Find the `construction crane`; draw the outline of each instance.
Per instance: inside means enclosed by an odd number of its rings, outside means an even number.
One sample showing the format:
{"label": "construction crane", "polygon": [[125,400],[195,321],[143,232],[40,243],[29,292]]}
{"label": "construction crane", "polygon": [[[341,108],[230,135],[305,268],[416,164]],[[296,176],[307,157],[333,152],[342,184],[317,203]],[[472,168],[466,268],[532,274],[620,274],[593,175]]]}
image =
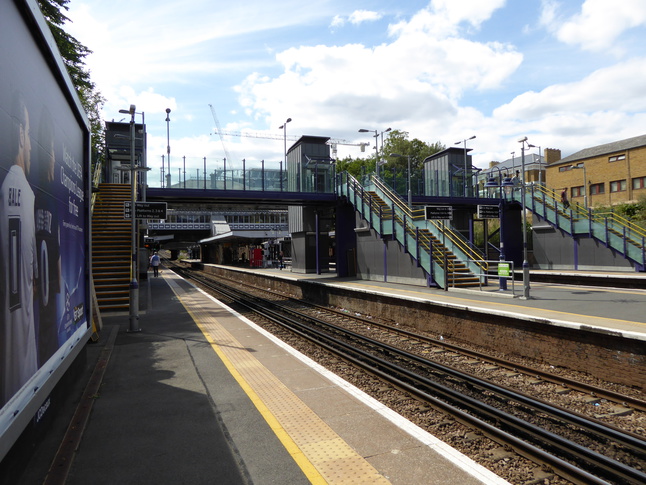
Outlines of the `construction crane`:
{"label": "construction crane", "polygon": [[[290,136],[276,135],[253,132],[242,132],[224,131],[220,129],[219,125],[216,120],[217,131],[211,134],[218,134],[221,140],[223,136],[233,136],[257,138],[280,140],[286,139],[292,141],[298,141],[302,136]],[[333,159],[337,158],[337,145],[352,146],[359,146],[362,152],[365,152],[365,147],[371,145],[368,143],[349,143],[347,140],[331,139],[326,142],[331,146]],[[216,119],[214,112],[214,119]]]}
{"label": "construction crane", "polygon": [[232,161],[230,156],[226,148],[222,134],[222,132],[219,121],[216,115],[216,113],[212,105],[210,103],[209,105],[214,121],[216,126],[217,132],[219,135],[220,139],[226,159],[230,161]]}
{"label": "construction crane", "polygon": [[327,142],[332,148],[332,158],[336,160],[337,158],[337,145],[352,146],[360,146],[361,152],[365,152],[365,147],[370,145],[370,143],[364,143],[366,142],[358,143],[349,143],[345,140],[332,140],[332,139]]}

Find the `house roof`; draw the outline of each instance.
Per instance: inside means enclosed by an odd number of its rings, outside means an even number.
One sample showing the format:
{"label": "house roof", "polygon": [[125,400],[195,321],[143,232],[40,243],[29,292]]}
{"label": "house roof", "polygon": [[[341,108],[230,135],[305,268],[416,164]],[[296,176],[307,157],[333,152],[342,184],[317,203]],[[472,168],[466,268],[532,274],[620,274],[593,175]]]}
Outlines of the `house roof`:
{"label": "house roof", "polygon": [[582,150],[551,164],[552,165],[557,165],[570,163],[581,160],[606,155],[631,149],[646,146],[646,134],[634,137],[593,147],[587,148]]}
{"label": "house roof", "polygon": [[[505,160],[483,170],[483,173],[487,173],[496,171],[509,172],[512,176],[516,170],[521,170],[522,164],[521,156],[516,157]],[[525,154],[525,171],[540,169],[545,165],[544,157],[533,153]]]}

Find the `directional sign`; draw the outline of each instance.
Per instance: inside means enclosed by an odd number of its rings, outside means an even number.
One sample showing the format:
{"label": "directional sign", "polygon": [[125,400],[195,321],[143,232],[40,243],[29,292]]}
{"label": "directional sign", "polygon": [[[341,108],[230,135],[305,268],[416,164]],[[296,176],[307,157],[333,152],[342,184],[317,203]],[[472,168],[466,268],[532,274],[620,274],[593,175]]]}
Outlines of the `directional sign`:
{"label": "directional sign", "polygon": [[439,219],[444,220],[452,220],[453,206],[425,206],[425,214],[426,219],[431,219],[435,220]]}
{"label": "directional sign", "polygon": [[[166,219],[167,203],[165,202],[135,202],[135,215],[137,219]],[[131,206],[131,202],[127,201],[124,204],[124,219],[131,219],[132,215]]]}
{"label": "directional sign", "polygon": [[482,219],[498,219],[500,216],[500,210],[499,206],[495,205],[477,205],[477,218]]}

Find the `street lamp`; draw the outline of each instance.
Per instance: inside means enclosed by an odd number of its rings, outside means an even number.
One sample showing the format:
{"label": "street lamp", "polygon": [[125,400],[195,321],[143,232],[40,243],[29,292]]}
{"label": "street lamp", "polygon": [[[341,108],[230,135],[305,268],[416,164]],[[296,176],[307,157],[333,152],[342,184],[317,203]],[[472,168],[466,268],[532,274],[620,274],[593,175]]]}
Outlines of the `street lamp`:
{"label": "street lamp", "polygon": [[382,138],[382,146],[383,144],[383,134],[392,131],[390,127],[383,131],[379,134],[377,130],[359,129],[358,132],[362,133],[366,133],[374,131],[376,156],[376,174],[378,178],[379,176],[380,169],[379,152],[378,144],[380,134]]}
{"label": "street lamp", "polygon": [[[483,185],[487,190],[491,188],[499,188],[499,233],[500,247],[499,260],[501,263],[505,263],[504,236],[505,234],[503,229],[504,221],[504,206],[503,189],[507,187],[512,187],[515,185],[509,176],[504,176],[499,167],[495,166],[491,168],[489,175],[489,180]],[[499,275],[499,287],[500,291],[507,291],[507,282],[506,277]],[[493,177],[493,172],[494,168],[498,173],[498,177]]]}
{"label": "street lamp", "polygon": [[171,188],[171,176],[170,159],[170,155],[169,132],[169,128],[170,118],[169,116],[171,111],[170,107],[166,109],[167,116],[165,120],[167,124],[167,157],[168,169],[166,177],[167,177],[166,186],[167,188]]}
{"label": "street lamp", "polygon": [[525,143],[529,144],[526,136],[518,140],[521,145],[521,163],[522,175],[521,196],[522,218],[523,252],[523,261],[522,265],[523,271],[523,299],[530,299],[529,268],[527,249],[527,232],[526,227],[527,223],[525,194],[526,190],[525,161],[524,150],[525,152]]}
{"label": "street lamp", "polygon": [[583,169],[584,182],[583,186],[584,196],[584,206],[586,210],[588,209],[587,190],[587,177],[585,165],[583,163],[579,163],[579,164],[570,166],[570,169]]}
{"label": "street lamp", "polygon": [[402,154],[391,153],[390,155],[391,157],[402,158],[407,157],[408,161],[408,176],[407,174],[408,190],[407,194],[408,196],[408,203],[409,209],[413,210],[412,209],[412,200],[411,177],[411,160],[410,155],[400,155]]}
{"label": "street lamp", "polygon": [[[292,120],[291,118],[287,118],[287,119],[284,124],[278,128],[283,130],[284,138],[284,167],[286,171],[287,169],[286,156],[286,131],[287,123],[291,122]],[[280,174],[281,180],[281,192],[282,190],[282,174]],[[299,177],[300,179],[300,174]]]}
{"label": "street lamp", "polygon": [[459,145],[459,144],[463,143],[464,151],[464,197],[468,196],[467,195],[467,141],[470,140],[475,139],[477,135],[473,135],[472,137],[465,139],[461,141],[455,142],[455,145]]}
{"label": "street lamp", "polygon": [[140,331],[138,323],[139,291],[137,268],[137,259],[138,255],[137,246],[136,205],[136,188],[137,168],[135,162],[135,105],[130,105],[129,110],[120,110],[120,113],[128,113],[131,115],[130,128],[130,167],[126,169],[130,171],[131,195],[130,209],[131,213],[131,263],[130,267],[131,275],[131,281],[129,287],[129,310],[130,320],[129,331],[134,332]]}

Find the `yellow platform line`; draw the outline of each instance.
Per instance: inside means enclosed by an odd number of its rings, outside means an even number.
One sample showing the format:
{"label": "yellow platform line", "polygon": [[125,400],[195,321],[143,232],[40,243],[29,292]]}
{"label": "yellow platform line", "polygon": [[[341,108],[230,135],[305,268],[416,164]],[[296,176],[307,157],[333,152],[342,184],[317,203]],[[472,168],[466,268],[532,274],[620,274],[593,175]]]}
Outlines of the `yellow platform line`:
{"label": "yellow platform line", "polygon": [[213,349],[248,396],[281,442],[312,484],[359,483],[386,484],[391,483],[342,439],[289,389],[267,369],[238,341],[232,336],[204,306],[205,300],[198,290],[186,291],[170,278],[166,278],[169,284],[210,344]]}

